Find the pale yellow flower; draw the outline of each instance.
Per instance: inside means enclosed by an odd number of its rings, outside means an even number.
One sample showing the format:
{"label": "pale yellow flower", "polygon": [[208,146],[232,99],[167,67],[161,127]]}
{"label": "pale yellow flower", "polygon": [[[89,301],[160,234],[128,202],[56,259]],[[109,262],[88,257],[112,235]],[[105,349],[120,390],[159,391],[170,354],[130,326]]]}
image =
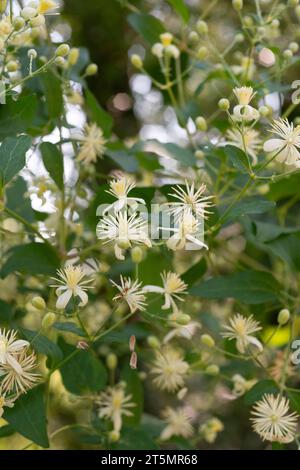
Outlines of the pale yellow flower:
{"label": "pale yellow flower", "polygon": [[151,373],[156,376],[153,381],[158,388],[162,390],[166,390],[173,393],[184,386],[184,380],[187,374],[189,367],[188,363],[184,361],[183,357],[180,352],[170,347],[165,347],[162,351],[158,351],[152,368]]}
{"label": "pale yellow flower", "polygon": [[75,266],[69,265],[62,269],[57,271],[59,278],[51,278],[60,283],[50,286],[52,287],[56,287],[56,293],[58,297],[56,304],[57,309],[63,309],[66,307],[72,296],[75,297],[79,296],[80,300],[79,306],[83,306],[87,304],[88,300],[88,297],[85,291],[93,286],[88,285],[94,280],[92,279],[86,279],[86,275],[84,271],[81,266]]}
{"label": "pale yellow flower", "polygon": [[6,331],[0,329],[0,367],[7,364],[11,367],[17,372],[21,373],[21,368],[16,358],[16,354],[23,350],[29,346],[29,342],[24,340],[17,340],[16,337],[17,333],[12,330]]}
{"label": "pale yellow flower", "polygon": [[25,393],[35,385],[39,381],[40,377],[38,373],[33,372],[36,368],[36,357],[34,353],[28,354],[25,349],[19,353],[15,353],[15,358],[21,368],[17,371],[13,368],[7,364],[0,366],[0,376],[2,379],[1,385],[1,389],[6,393],[14,392],[15,394]]}
{"label": "pale yellow flower", "polygon": [[58,7],[58,4],[53,0],[40,0],[39,2],[38,9],[38,13],[43,14],[47,13],[47,12],[52,10]]}
{"label": "pale yellow flower", "polygon": [[285,163],[289,165],[299,164],[300,158],[300,126],[294,127],[293,123],[289,123],[287,119],[278,119],[273,122],[271,129],[272,133],[278,136],[278,138],[272,138],[268,140],[264,143],[264,150],[267,152],[275,152],[277,161]]}
{"label": "pale yellow flower", "polygon": [[79,135],[75,137],[80,141],[80,150],[78,154],[78,160],[87,163],[96,162],[97,157],[102,157],[105,150],[106,139],[104,138],[102,129],[101,129],[94,123],[90,124],[86,124],[85,126],[83,135]]}
{"label": "pale yellow flower", "polygon": [[257,154],[262,146],[262,142],[259,136],[259,132],[254,129],[249,128],[245,128],[242,135],[238,129],[229,129],[226,134],[227,136],[227,141],[226,143],[237,147],[244,151],[246,150],[247,154],[252,158],[254,166],[257,164]]}
{"label": "pale yellow flower", "polygon": [[161,276],[163,283],[163,287],[151,285],[144,286],[144,292],[148,292],[159,293],[164,295],[165,302],[162,309],[166,310],[172,307],[174,313],[178,313],[178,308],[175,301],[183,301],[182,294],[186,294],[187,286],[177,273],[169,271],[170,272],[162,272]]}
{"label": "pale yellow flower", "polygon": [[193,432],[193,428],[191,424],[191,417],[187,413],[185,409],[183,408],[172,409],[171,407],[167,407],[163,412],[163,416],[166,422],[167,422],[167,426],[163,430],[160,435],[160,439],[164,440],[168,440],[173,436],[181,436],[184,438],[188,438],[192,436]]}
{"label": "pale yellow flower", "polygon": [[226,331],[222,333],[223,337],[236,340],[236,345],[239,352],[243,354],[247,348],[251,345],[255,346],[261,351],[263,350],[263,346],[259,340],[252,335],[252,334],[262,329],[258,322],[254,320],[252,315],[247,318],[238,313],[229,319],[229,325],[225,325],[224,328]]}
{"label": "pale yellow flower", "polygon": [[133,281],[129,278],[123,277],[121,274],[120,279],[121,285],[116,284],[114,281],[111,281],[114,286],[118,289],[120,293],[115,296],[112,300],[122,300],[126,301],[130,309],[131,313],[133,313],[138,310],[145,310],[146,302],[145,303],[146,298],[141,287],[142,284],[138,282],[138,280]]}
{"label": "pale yellow flower", "polygon": [[126,395],[124,386],[121,384],[113,387],[109,387],[104,391],[100,395],[96,402],[99,407],[98,413],[100,418],[104,418],[112,420],[114,430],[118,432],[121,430],[122,424],[122,416],[132,416],[130,409],[136,406],[132,401],[132,395]]}

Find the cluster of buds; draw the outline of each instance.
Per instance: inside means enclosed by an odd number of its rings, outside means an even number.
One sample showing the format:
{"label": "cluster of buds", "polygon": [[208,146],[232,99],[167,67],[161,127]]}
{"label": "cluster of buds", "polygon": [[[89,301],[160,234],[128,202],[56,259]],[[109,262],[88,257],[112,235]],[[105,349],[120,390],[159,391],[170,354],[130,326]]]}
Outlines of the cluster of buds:
{"label": "cluster of buds", "polygon": [[131,353],[130,362],[130,367],[133,369],[137,369],[137,354],[135,351],[136,342],[136,338],[133,334],[130,338],[129,343],[129,348]]}
{"label": "cluster of buds", "polygon": [[177,46],[176,47],[173,43],[173,36],[171,33],[167,32],[160,35],[160,42],[156,43],[153,45],[151,50],[154,56],[155,55],[158,59],[162,59],[164,57],[178,59],[180,55],[180,51]]}

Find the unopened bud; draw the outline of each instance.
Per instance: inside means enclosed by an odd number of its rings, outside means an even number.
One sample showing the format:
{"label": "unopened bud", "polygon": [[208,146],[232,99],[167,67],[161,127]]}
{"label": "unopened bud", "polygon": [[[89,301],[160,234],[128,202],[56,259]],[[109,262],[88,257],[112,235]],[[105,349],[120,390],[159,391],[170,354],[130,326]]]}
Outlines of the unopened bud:
{"label": "unopened bud", "polygon": [[37,10],[34,8],[28,6],[28,7],[23,8],[21,11],[21,15],[25,20],[29,20],[37,15]]}
{"label": "unopened bud", "polygon": [[249,16],[245,16],[244,19],[244,25],[247,27],[252,27],[253,25],[253,18]]}
{"label": "unopened bud", "polygon": [[71,48],[68,58],[68,63],[70,66],[74,66],[78,61],[80,52],[78,48]]}
{"label": "unopened bud", "polygon": [[243,42],[245,38],[243,34],[241,33],[239,33],[235,35],[235,39],[236,43],[241,43]]}
{"label": "unopened bud", "polygon": [[201,160],[201,158],[202,160],[204,156],[204,152],[201,150],[196,150],[195,152],[195,156],[196,158]]}
{"label": "unopened bud", "polygon": [[270,114],[270,109],[266,106],[260,106],[258,110],[261,116],[265,117]]}
{"label": "unopened bud", "polygon": [[130,59],[133,66],[137,68],[137,69],[141,69],[143,66],[143,62],[140,56],[136,54],[133,54]]}
{"label": "unopened bud", "polygon": [[42,328],[44,329],[48,329],[54,324],[56,320],[56,316],[55,313],[51,312],[48,312],[44,317],[42,321]]}
{"label": "unopened bud", "polygon": [[55,64],[59,67],[64,67],[66,64],[66,62],[64,58],[60,56],[58,56],[57,58],[56,56],[54,63],[55,61]]}
{"label": "unopened bud", "polygon": [[178,59],[180,55],[180,51],[177,46],[171,44],[165,48],[165,51],[166,55],[167,55],[174,58],[174,59]]}
{"label": "unopened bud", "polygon": [[133,352],[135,350],[136,340],[136,339],[135,335],[131,335],[129,342],[129,347],[131,352]]}
{"label": "unopened bud", "polygon": [[230,106],[230,103],[228,99],[224,98],[223,98],[219,100],[218,105],[219,109],[225,111],[229,110]]}
{"label": "unopened bud", "polygon": [[215,343],[214,339],[211,336],[207,334],[203,334],[201,337],[201,343],[206,346],[210,348],[214,347]]}
{"label": "unopened bud", "polygon": [[25,23],[25,22],[24,18],[20,17],[15,17],[17,18],[14,18],[13,22],[13,26],[15,30],[15,31],[19,31],[20,30],[24,27]]}
{"label": "unopened bud", "polygon": [[61,44],[56,50],[55,53],[56,57],[64,57],[68,55],[70,51],[70,49],[69,45],[64,43],[65,44]]}
{"label": "unopened bud", "polygon": [[243,6],[243,0],[232,0],[232,5],[235,10],[238,11],[242,10]]}
{"label": "unopened bud", "polygon": [[179,314],[176,321],[179,325],[183,325],[183,326],[188,324],[191,320],[191,317],[189,315],[185,314]]}
{"label": "unopened bud", "polygon": [[137,246],[136,246],[132,248],[131,253],[131,258],[134,264],[139,264],[143,259],[143,251],[141,247]]}
{"label": "unopened bud", "polygon": [[197,126],[198,130],[205,132],[207,131],[207,124],[206,120],[202,116],[198,116],[195,121]]}
{"label": "unopened bud", "polygon": [[286,324],[289,321],[290,317],[290,313],[288,309],[282,309],[279,313],[277,319],[279,325],[282,326]]}
{"label": "unopened bud", "polygon": [[93,63],[92,63],[88,65],[85,71],[85,75],[88,76],[92,76],[97,74],[98,72],[98,68],[97,64]]}
{"label": "unopened bud", "polygon": [[206,35],[208,32],[208,26],[206,22],[202,20],[199,20],[196,25],[197,31],[202,35]]}
{"label": "unopened bud", "polygon": [[270,67],[274,65],[276,61],[276,59],[275,55],[272,50],[271,50],[268,48],[262,48],[259,53],[258,56],[258,61],[260,64],[261,65],[265,67]]}
{"label": "unopened bud", "polygon": [[186,395],[188,391],[187,387],[183,387],[185,388],[180,389],[178,393],[177,394],[177,398],[180,400],[182,400]]}
{"label": "unopened bud", "polygon": [[153,336],[149,336],[147,339],[147,342],[150,347],[154,349],[159,349],[161,344],[160,343],[160,342],[157,337]]}
{"label": "unopened bud", "polygon": [[297,53],[299,49],[299,47],[298,43],[294,42],[291,42],[288,47],[293,53]]}
{"label": "unopened bud", "polygon": [[116,430],[114,430],[110,432],[108,436],[109,437],[109,441],[113,443],[114,442],[115,442],[119,441],[120,437],[120,432]]}
{"label": "unopened bud", "polygon": [[202,46],[198,49],[197,53],[197,57],[201,60],[205,60],[208,57],[209,53],[208,49],[206,48],[208,47]]}
{"label": "unopened bud", "polygon": [[130,360],[130,368],[133,369],[137,369],[137,356],[136,352],[132,352]]}
{"label": "unopened bud", "polygon": [[31,301],[32,304],[36,309],[41,310],[45,310],[46,306],[46,304],[43,298],[39,296],[35,296]]}
{"label": "unopened bud", "polygon": [[271,26],[274,28],[278,28],[280,25],[280,21],[278,19],[274,19],[273,21],[272,19]]}
{"label": "unopened bud", "polygon": [[194,43],[198,42],[199,38],[199,37],[196,31],[191,31],[189,34],[188,39],[190,43]]}
{"label": "unopened bud", "polygon": [[31,26],[34,27],[39,27],[44,25],[45,23],[45,17],[42,15],[38,14],[38,15],[31,19],[30,22]]}
{"label": "unopened bud", "polygon": [[293,57],[293,52],[289,49],[287,49],[283,51],[283,56],[285,59],[289,59]]}
{"label": "unopened bud", "polygon": [[215,364],[212,364],[206,367],[206,373],[212,376],[214,376],[218,375],[220,371],[219,366]]}
{"label": "unopened bud", "polygon": [[12,60],[8,62],[6,66],[8,72],[14,72],[18,70],[18,63],[15,61]]}
{"label": "unopened bud", "polygon": [[109,353],[106,359],[106,362],[108,369],[112,370],[116,369],[118,360],[116,355],[114,353]]}

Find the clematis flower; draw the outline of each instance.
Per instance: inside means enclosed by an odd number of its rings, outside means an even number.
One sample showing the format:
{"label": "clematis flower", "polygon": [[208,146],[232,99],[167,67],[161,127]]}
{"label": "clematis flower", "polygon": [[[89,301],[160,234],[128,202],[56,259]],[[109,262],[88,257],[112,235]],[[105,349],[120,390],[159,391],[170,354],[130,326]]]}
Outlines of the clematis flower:
{"label": "clematis flower", "polygon": [[261,342],[252,334],[262,329],[258,322],[254,320],[252,315],[247,318],[238,313],[231,318],[229,320],[230,325],[225,325],[224,328],[226,331],[222,333],[223,337],[236,340],[236,345],[239,352],[243,354],[248,346],[252,345],[256,347],[262,352],[263,348]]}
{"label": "clematis flower", "polygon": [[237,98],[239,104],[235,106],[233,110],[233,114],[234,118],[238,121],[243,121],[248,122],[259,118],[259,112],[253,107],[249,105],[250,101],[251,101],[255,94],[252,87],[242,87],[238,88],[233,88],[233,92]]}
{"label": "clematis flower", "polygon": [[87,304],[88,300],[88,297],[85,291],[93,286],[88,285],[94,280],[92,279],[85,279],[86,275],[81,266],[77,266],[67,265],[65,268],[57,271],[59,278],[51,278],[60,283],[50,286],[52,287],[56,287],[56,294],[58,297],[56,304],[57,309],[63,309],[66,307],[72,296],[75,297],[79,297],[81,301],[78,306],[83,306]]}
{"label": "clematis flower", "polygon": [[133,281],[129,278],[123,277],[121,274],[120,279],[120,286],[113,281],[111,281],[114,286],[119,290],[119,294],[116,295],[113,299],[114,301],[118,300],[122,300],[126,301],[130,309],[131,313],[133,313],[138,310],[145,310],[146,301],[145,303],[146,298],[142,289],[141,288],[141,283],[138,282],[138,280]]}
{"label": "clematis flower", "polygon": [[162,272],[161,276],[163,283],[163,287],[152,285],[148,285],[144,286],[143,290],[146,294],[146,292],[158,293],[164,295],[165,302],[162,308],[164,310],[172,308],[174,313],[178,313],[178,308],[176,304],[175,300],[180,301],[184,301],[180,295],[181,294],[186,294],[187,284],[185,284],[177,273],[172,272]]}
{"label": "clematis flower", "polygon": [[226,144],[232,145],[239,148],[244,151],[244,145],[248,154],[252,159],[254,165],[258,164],[257,163],[257,154],[260,149],[262,145],[261,140],[259,136],[259,132],[254,129],[248,128],[243,129],[243,135],[236,129],[229,129],[226,134],[227,138]]}
{"label": "clematis flower", "polygon": [[174,409],[167,407],[163,412],[163,416],[167,423],[167,426],[163,430],[160,435],[160,439],[164,440],[168,440],[173,436],[181,436],[185,438],[191,437],[193,433],[193,428],[191,424],[191,418],[186,412],[185,408],[180,408]]}
{"label": "clematis flower", "polygon": [[112,195],[117,198],[117,201],[108,206],[103,213],[103,215],[113,209],[116,213],[120,211],[128,206],[129,206],[134,210],[136,210],[139,204],[145,205],[145,201],[142,198],[128,197],[129,192],[135,187],[135,183],[132,179],[128,179],[124,176],[123,176],[110,182],[110,189],[106,191],[108,193]]}
{"label": "clematis flower", "polygon": [[298,149],[300,149],[300,126],[294,127],[293,123],[289,123],[287,119],[279,119],[273,121],[271,131],[280,138],[272,138],[268,140],[264,143],[264,151],[269,152],[277,152],[276,159],[277,161],[285,163],[289,165],[299,164],[300,158],[300,154]]}
{"label": "clematis flower", "polygon": [[16,340],[17,333],[13,330],[9,331],[1,330],[0,328],[0,365],[8,365],[13,368],[16,372],[20,372],[21,368],[16,358],[16,354],[23,350],[29,346],[29,342],[24,340]]}

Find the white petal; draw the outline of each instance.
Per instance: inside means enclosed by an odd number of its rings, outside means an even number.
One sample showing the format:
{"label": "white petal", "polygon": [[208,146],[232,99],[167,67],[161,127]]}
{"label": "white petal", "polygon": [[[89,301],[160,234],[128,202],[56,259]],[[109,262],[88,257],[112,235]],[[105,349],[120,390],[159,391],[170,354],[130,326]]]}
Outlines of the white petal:
{"label": "white petal", "polygon": [[164,289],[162,287],[151,285],[147,285],[143,287],[143,292],[147,293],[148,292],[152,292],[157,293],[164,294]]}
{"label": "white petal", "polygon": [[264,151],[269,152],[270,152],[281,149],[282,148],[285,146],[285,142],[281,139],[275,138],[274,139],[270,139],[265,142],[263,147]]}
{"label": "white petal", "polygon": [[7,362],[17,373],[21,375],[22,373],[22,368],[15,358],[10,354],[7,354],[6,356]]}
{"label": "white petal", "polygon": [[252,344],[257,347],[260,351],[263,351],[263,347],[260,341],[256,338],[252,336],[247,336],[247,340],[248,340],[250,344]]}
{"label": "white petal", "polygon": [[24,348],[29,346],[30,343],[28,341],[22,340],[15,340],[9,347],[9,352],[13,352],[18,351]]}
{"label": "white petal", "polygon": [[79,305],[79,306],[83,306],[87,304],[88,300],[88,296],[82,289],[77,287],[76,292],[76,294],[80,297],[81,301]]}
{"label": "white petal", "polygon": [[72,295],[72,291],[69,289],[62,294],[60,294],[57,300],[56,304],[56,308],[60,309],[64,309],[67,305]]}
{"label": "white petal", "polygon": [[115,243],[114,248],[116,258],[120,260],[124,260],[125,258],[125,256],[123,254],[123,250],[116,244]]}

